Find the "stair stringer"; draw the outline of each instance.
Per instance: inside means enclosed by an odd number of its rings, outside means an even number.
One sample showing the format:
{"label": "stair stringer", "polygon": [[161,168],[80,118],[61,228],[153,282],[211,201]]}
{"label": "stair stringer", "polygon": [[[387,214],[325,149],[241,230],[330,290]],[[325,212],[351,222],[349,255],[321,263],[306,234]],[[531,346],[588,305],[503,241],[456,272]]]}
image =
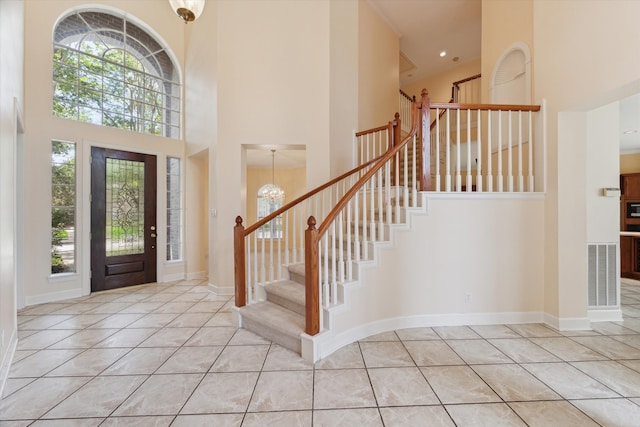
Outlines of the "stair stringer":
{"label": "stair stringer", "polygon": [[319,334],[312,336],[305,333],[301,333],[301,355],[306,360],[315,362],[329,355],[339,349],[358,340],[382,331],[373,328],[374,332],[370,332],[371,328],[362,328],[358,326],[336,334],[335,329],[341,315],[348,312],[353,304],[351,294],[366,287],[362,280],[364,270],[375,269],[380,258],[380,250],[389,249],[395,247],[395,233],[410,231],[412,227],[411,220],[414,215],[429,215],[427,192],[418,192],[419,201],[418,206],[405,208],[405,222],[389,225],[387,240],[370,243],[371,247],[369,259],[353,262],[353,276],[358,279],[338,285],[338,290],[340,303],[323,311],[323,328]]}

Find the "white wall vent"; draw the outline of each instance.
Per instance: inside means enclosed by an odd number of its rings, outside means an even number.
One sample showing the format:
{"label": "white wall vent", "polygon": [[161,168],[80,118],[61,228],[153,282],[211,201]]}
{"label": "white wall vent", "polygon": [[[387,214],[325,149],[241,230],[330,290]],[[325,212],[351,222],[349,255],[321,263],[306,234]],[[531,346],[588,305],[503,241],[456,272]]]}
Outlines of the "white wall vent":
{"label": "white wall vent", "polygon": [[610,307],[618,305],[618,267],[617,244],[604,243],[606,244],[588,244],[588,305],[591,307]]}

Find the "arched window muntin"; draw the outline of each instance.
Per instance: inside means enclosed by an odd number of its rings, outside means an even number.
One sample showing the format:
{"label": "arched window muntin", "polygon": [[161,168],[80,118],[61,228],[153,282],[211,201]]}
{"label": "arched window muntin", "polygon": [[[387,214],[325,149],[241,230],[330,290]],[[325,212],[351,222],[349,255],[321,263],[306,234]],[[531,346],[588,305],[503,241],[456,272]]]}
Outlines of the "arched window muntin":
{"label": "arched window muntin", "polygon": [[[261,220],[282,207],[284,202],[284,193],[282,189],[276,185],[272,184],[265,184],[258,189],[257,196],[257,221]],[[257,237],[263,239],[271,239],[269,238],[280,239],[283,237],[283,222],[282,215],[279,215],[271,221],[258,229],[257,232]],[[267,194],[275,189],[279,191],[282,196],[280,199],[272,200],[267,197]]]}
{"label": "arched window muntin", "polygon": [[74,12],[61,19],[55,27],[53,38],[54,53],[53,98],[53,112],[55,116],[112,127],[174,138],[180,138],[180,127],[181,89],[179,79],[179,69],[175,66],[168,50],[161,45],[154,35],[120,14],[112,11],[91,9]]}

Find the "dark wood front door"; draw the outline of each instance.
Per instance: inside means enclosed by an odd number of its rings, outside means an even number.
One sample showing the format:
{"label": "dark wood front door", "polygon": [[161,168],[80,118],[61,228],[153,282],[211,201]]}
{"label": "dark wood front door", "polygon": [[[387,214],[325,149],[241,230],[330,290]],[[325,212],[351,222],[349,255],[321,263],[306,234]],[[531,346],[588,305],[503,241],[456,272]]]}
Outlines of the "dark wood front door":
{"label": "dark wood front door", "polygon": [[94,292],[156,281],[156,156],[101,148],[92,147],[91,210],[91,291]]}

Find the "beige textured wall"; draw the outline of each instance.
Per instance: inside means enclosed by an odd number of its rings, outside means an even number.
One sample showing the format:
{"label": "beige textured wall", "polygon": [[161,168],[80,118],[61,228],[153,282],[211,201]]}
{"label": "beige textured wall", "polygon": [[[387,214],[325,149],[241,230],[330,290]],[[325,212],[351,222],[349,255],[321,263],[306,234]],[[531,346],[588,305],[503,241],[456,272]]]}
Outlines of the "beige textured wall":
{"label": "beige textured wall", "polygon": [[452,83],[472,76],[481,73],[481,62],[479,58],[478,60],[470,61],[448,71],[436,74],[404,86],[401,89],[410,96],[415,96],[419,99],[422,89],[426,88],[429,93],[430,102],[449,102],[451,95],[451,91]]}

